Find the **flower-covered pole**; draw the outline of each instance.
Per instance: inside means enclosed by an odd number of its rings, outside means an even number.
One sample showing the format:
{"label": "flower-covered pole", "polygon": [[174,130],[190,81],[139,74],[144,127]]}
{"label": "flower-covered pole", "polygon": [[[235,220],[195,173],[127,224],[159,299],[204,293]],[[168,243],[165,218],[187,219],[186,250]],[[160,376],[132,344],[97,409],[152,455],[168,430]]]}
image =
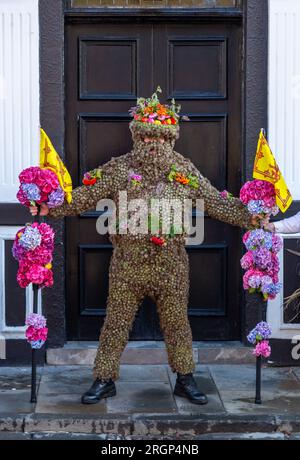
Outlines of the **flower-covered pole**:
{"label": "flower-covered pole", "polygon": [[[266,321],[267,311],[267,303],[269,299],[274,299],[281,289],[281,283],[279,283],[279,260],[277,254],[282,247],[282,241],[281,237],[259,228],[248,232],[243,237],[243,242],[247,250],[241,260],[241,266],[246,271],[243,277],[243,283],[244,289],[251,293],[257,292],[261,294],[264,301],[264,305],[261,311],[261,321],[248,335],[248,341],[255,346],[253,353],[256,357],[256,385],[255,404],[261,404],[261,378],[262,358],[270,357],[271,351],[269,340],[271,336],[271,329]],[[254,216],[260,215],[262,217],[261,224],[261,228],[267,222],[270,216],[278,214],[278,208],[276,204],[276,198],[274,185],[268,182],[260,180],[253,180],[245,184],[242,188],[240,194],[240,199]]]}

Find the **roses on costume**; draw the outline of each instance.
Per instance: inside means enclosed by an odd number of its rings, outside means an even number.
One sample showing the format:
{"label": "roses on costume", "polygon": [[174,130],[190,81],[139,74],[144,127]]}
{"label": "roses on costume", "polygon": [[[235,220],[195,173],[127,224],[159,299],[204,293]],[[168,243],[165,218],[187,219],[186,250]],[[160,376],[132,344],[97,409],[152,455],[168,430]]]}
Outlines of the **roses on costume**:
{"label": "roses on costume", "polygon": [[102,173],[101,169],[97,168],[95,169],[94,169],[85,173],[82,182],[83,184],[89,186],[94,185],[97,181],[99,179],[102,177]]}
{"label": "roses on costume", "polygon": [[54,231],[47,223],[33,223],[19,230],[16,235],[12,250],[13,257],[19,262],[19,269],[17,275],[17,280],[21,288],[25,288],[31,283],[39,285],[41,287],[51,287],[53,284],[53,280],[52,265],[51,265],[54,247]]}
{"label": "roses on costume", "polygon": [[183,185],[187,185],[191,187],[191,188],[198,189],[199,187],[199,181],[197,177],[190,174],[186,176],[178,171],[176,165],[172,165],[170,173],[168,175],[168,180],[171,182],[176,182]]}
{"label": "roses on costume", "polygon": [[27,328],[25,334],[27,340],[31,345],[31,347],[37,349],[41,348],[47,339],[48,329],[46,326],[46,318],[40,314],[32,313],[28,315],[25,323],[28,327]]}
{"label": "roses on costume", "polygon": [[17,194],[17,198],[22,205],[28,206],[39,204],[46,203],[49,208],[54,208],[63,204],[65,197],[65,193],[60,186],[56,174],[51,170],[38,167],[29,167],[21,172],[19,176],[20,186]]}
{"label": "roses on costume", "polygon": [[130,171],[128,174],[128,178],[129,182],[135,186],[141,184],[142,179],[142,175],[138,174],[137,175],[134,171]]}

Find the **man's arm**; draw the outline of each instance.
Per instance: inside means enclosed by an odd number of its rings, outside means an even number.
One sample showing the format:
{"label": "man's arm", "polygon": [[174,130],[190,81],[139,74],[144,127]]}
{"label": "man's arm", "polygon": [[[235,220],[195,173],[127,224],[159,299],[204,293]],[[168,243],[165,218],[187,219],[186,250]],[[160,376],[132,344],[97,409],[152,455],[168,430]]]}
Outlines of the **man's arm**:
{"label": "man's arm", "polygon": [[300,212],[298,212],[298,213],[291,217],[269,224],[269,225],[274,227],[271,229],[277,233],[282,233],[286,234],[291,233],[299,233],[300,231]]}
{"label": "man's arm", "polygon": [[223,198],[220,193],[211,183],[208,179],[203,176],[193,164],[190,160],[188,163],[188,169],[198,180],[199,188],[192,189],[191,194],[193,199],[204,199],[204,208],[208,215],[213,218],[227,223],[249,229],[253,229],[258,227],[258,224],[242,202],[237,198],[233,197]]}
{"label": "man's arm", "polygon": [[238,198],[234,197],[223,198],[218,190],[212,185],[208,179],[201,176],[199,181],[198,198],[202,198],[204,201],[204,208],[208,215],[213,218],[224,222],[244,228],[251,229],[256,228],[253,224],[253,217],[244,204]]}
{"label": "man's arm", "polygon": [[61,218],[65,216],[74,216],[91,209],[95,208],[97,203],[101,199],[112,197],[117,190],[121,188],[122,177],[120,175],[118,161],[117,159],[113,159],[108,162],[99,168],[101,171],[101,176],[94,185],[83,185],[74,189],[72,193],[72,201],[69,205],[66,201],[65,203],[59,207],[50,209],[48,216],[55,218]]}

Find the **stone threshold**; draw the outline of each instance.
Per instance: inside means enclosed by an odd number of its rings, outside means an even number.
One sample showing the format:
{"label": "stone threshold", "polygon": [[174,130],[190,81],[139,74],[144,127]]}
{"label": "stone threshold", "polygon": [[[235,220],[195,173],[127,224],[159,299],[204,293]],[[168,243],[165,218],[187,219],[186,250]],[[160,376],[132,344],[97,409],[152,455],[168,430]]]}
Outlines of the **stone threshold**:
{"label": "stone threshold", "polygon": [[15,416],[0,414],[0,439],[2,433],[23,433],[27,435],[47,433],[97,434],[120,436],[142,436],[144,440],[151,436],[187,436],[191,437],[208,434],[211,436],[229,433],[241,434],[262,433],[274,434],[285,436],[299,436],[300,428],[300,416],[273,415],[235,415],[231,414],[225,415],[209,415],[187,416],[175,414],[146,414],[135,414],[125,417],[118,415],[103,416],[95,415],[77,415],[56,414],[52,416],[47,414],[31,414]]}
{"label": "stone threshold", "polygon": [[[197,364],[245,364],[254,363],[255,359],[252,353],[252,347],[247,347],[239,342],[202,342],[193,342],[193,351],[194,359]],[[69,341],[61,348],[47,348],[46,359],[47,364],[52,365],[92,365],[95,357],[98,343],[86,341]],[[167,364],[168,362],[166,349],[163,341],[130,341],[122,354],[121,364]]]}

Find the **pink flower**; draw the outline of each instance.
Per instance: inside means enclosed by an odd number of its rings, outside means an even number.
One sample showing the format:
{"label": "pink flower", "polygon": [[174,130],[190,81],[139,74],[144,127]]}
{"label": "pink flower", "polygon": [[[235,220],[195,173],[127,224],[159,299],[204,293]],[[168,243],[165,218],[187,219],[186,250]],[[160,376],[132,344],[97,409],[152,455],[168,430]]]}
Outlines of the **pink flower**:
{"label": "pink flower", "polygon": [[35,182],[37,175],[40,170],[40,168],[38,167],[29,167],[22,171],[19,176],[20,183],[24,182],[25,183],[31,183]]}
{"label": "pink flower", "polygon": [[257,344],[253,351],[253,354],[257,357],[261,356],[267,358],[271,355],[271,348],[268,340],[264,340],[262,341],[257,343]]}
{"label": "pink flower", "polygon": [[250,200],[261,200],[264,202],[264,206],[271,207],[275,205],[275,192],[274,185],[269,182],[255,179],[256,180],[246,182],[241,189],[240,194],[240,199],[246,206]]}
{"label": "pink flower", "polygon": [[253,263],[254,265],[254,260],[253,253],[250,251],[249,251],[242,257],[241,262],[241,267],[246,270],[250,269],[251,267],[252,269],[254,268]]}
{"label": "pink flower", "polygon": [[39,340],[46,341],[48,332],[48,328],[45,327],[41,328],[36,328],[33,326],[29,326],[26,330],[25,335],[28,341],[30,342]]}

